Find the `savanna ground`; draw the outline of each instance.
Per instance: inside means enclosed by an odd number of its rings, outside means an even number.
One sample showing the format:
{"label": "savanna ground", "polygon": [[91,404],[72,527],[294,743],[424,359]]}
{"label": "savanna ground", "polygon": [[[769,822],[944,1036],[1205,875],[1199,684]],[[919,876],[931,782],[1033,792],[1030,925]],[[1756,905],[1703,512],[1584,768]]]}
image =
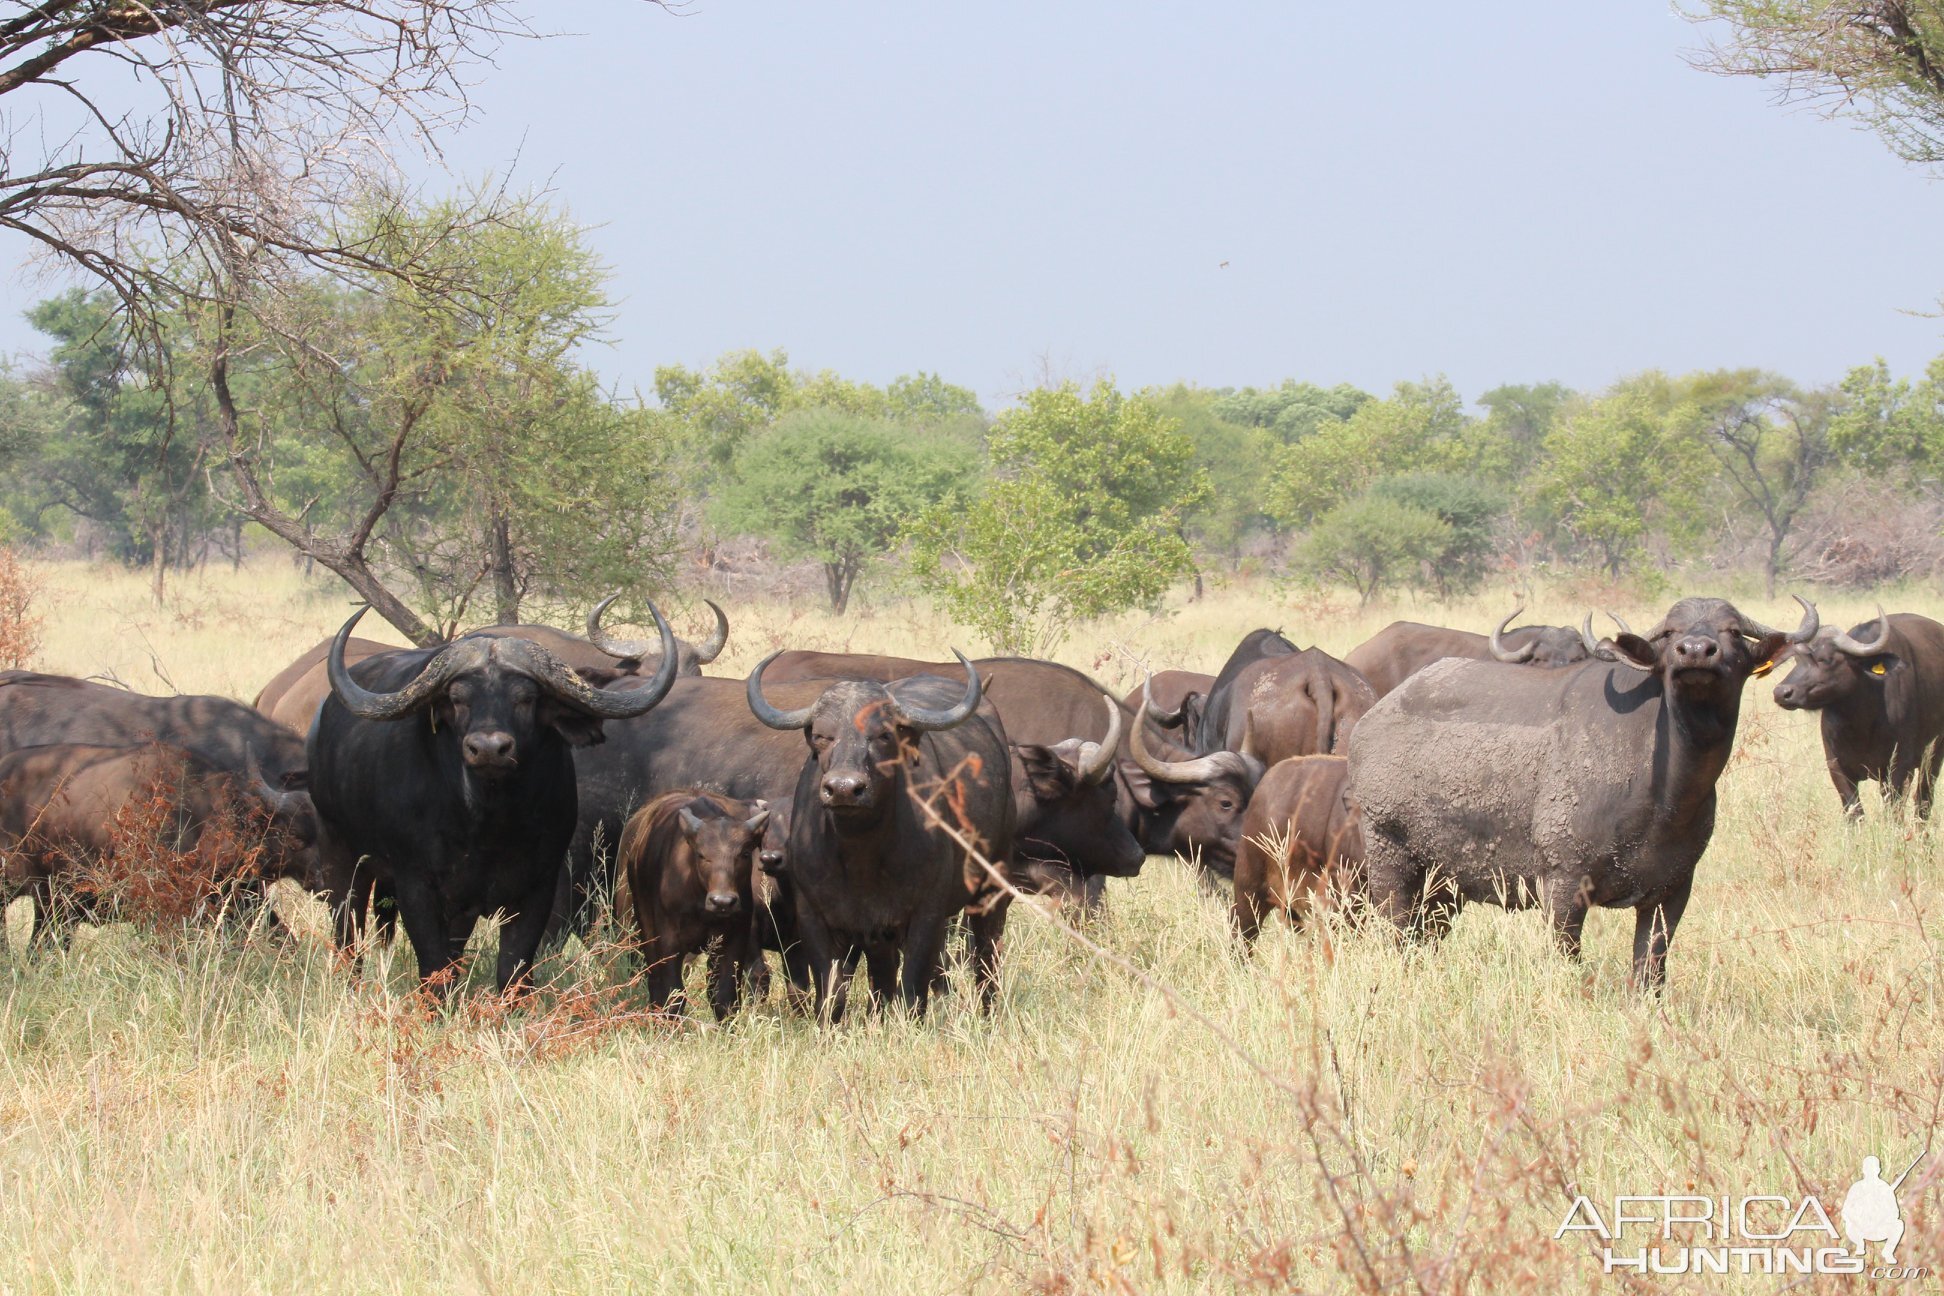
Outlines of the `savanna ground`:
{"label": "savanna ground", "polygon": [[[1575,1193],[1818,1194],[1832,1216],[1866,1153],[1895,1168],[1933,1147],[1904,1189],[1905,1257],[1934,1276],[1904,1283],[1828,1277],[1809,1285],[1933,1290],[1944,1253],[1940,1103],[1944,1103],[1944,873],[1934,832],[1881,815],[1848,826],[1823,773],[1813,718],[1780,713],[1756,681],[1723,788],[1721,821],[1672,954],[1665,1001],[1639,999],[1626,988],[1631,913],[1595,913],[1581,966],[1555,956],[1537,915],[1468,910],[1441,948],[1402,950],[1372,931],[1295,934],[1274,923],[1251,959],[1231,945],[1225,901],[1177,861],[1154,859],[1083,932],[1125,962],[1099,958],[1050,921],[1016,910],[998,1011],[982,1018],[960,992],[920,1023],[889,1013],[821,1030],[772,999],[722,1029],[698,1017],[678,1028],[642,1019],[613,951],[569,948],[532,1004],[507,1013],[484,995],[432,1016],[412,996],[406,956],[358,982],[316,941],[111,926],[63,951],[11,954],[0,978],[0,1289],[243,1291],[1181,1291],[1219,1290],[1584,1291],[1610,1286],[1583,1241],[1552,1239]],[[243,697],[344,617],[346,597],[271,562],[176,581],[169,608],[152,608],[140,575],[40,564],[44,669]],[[1215,669],[1242,631],[1267,623],[1340,654],[1396,615],[1484,628],[1510,605],[1505,589],[1451,606],[1324,603],[1259,585],[1076,633],[1063,656],[1119,684],[1134,681],[1120,645],[1164,666]],[[869,648],[929,658],[971,640],[921,606],[885,606],[849,617],[731,600],[732,643],[715,671],[741,673],[774,646]],[[1775,1290],[1785,1279],[1650,1278],[1650,1290]],[[1533,616],[1566,621],[1610,593],[1543,589]],[[1753,615],[1793,625],[1792,604],[1728,590]],[[1635,626],[1653,622],[1670,599],[1620,598]],[[1944,614],[1944,597],[1907,590],[1890,607]],[[1860,620],[1868,604],[1831,596],[1827,617]]]}

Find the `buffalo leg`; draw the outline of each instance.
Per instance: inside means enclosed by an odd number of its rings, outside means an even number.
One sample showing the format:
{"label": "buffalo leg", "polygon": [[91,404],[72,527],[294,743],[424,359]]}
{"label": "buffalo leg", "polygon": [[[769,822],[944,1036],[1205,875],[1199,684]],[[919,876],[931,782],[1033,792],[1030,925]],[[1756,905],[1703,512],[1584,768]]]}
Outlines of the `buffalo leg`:
{"label": "buffalo leg", "polygon": [[1096,917],[1103,911],[1106,876],[1099,874],[1089,874],[1082,879],[1082,909],[1085,916]]}
{"label": "buffalo leg", "polygon": [[887,1007],[896,999],[899,989],[899,948],[895,945],[874,942],[864,950],[868,978],[874,1002]]}
{"label": "buffalo leg", "polygon": [[501,930],[496,973],[500,992],[523,992],[531,988],[533,964],[551,918],[556,889],[556,875],[550,873],[534,884],[525,896],[518,911],[509,915]]}
{"label": "buffalo leg", "polygon": [[922,1016],[927,1008],[931,985],[939,974],[947,919],[921,919],[908,924],[903,948],[902,987],[904,1002],[913,1015]]}
{"label": "buffalo leg", "polygon": [[[832,936],[820,917],[806,904],[800,902],[795,905],[797,946],[801,949],[802,967],[809,976],[819,1017],[828,1024],[842,1019],[847,996],[848,976],[840,973],[840,957]],[[790,955],[785,951],[786,966]]]}
{"label": "buffalo leg", "polygon": [[[726,1019],[737,1011],[745,978],[744,967],[753,942],[740,932],[730,930],[719,937],[710,951],[708,974],[712,1010],[718,1020]],[[760,960],[760,950],[755,955]]]}
{"label": "buffalo leg", "polygon": [[1590,897],[1586,880],[1574,879],[1570,883],[1562,882],[1553,886],[1546,902],[1553,938],[1558,949],[1567,958],[1577,961],[1581,958],[1583,931],[1590,907]]}
{"label": "buffalo leg", "polygon": [[1264,849],[1255,841],[1245,841],[1239,849],[1235,868],[1231,920],[1236,935],[1246,945],[1254,945],[1270,904],[1270,873],[1275,866]]}
{"label": "buffalo leg", "polygon": [[401,921],[413,946],[422,986],[431,986],[442,997],[450,993],[451,983],[442,976],[456,961],[437,888],[428,880],[407,874],[396,880],[396,898]]}
{"label": "buffalo leg", "polygon": [[1681,919],[1690,895],[1691,877],[1665,890],[1656,902],[1637,908],[1633,958],[1633,981],[1636,988],[1660,993],[1665,987],[1665,964],[1672,937]]}
{"label": "buffalo leg", "polygon": [[651,937],[643,941],[643,955],[647,963],[647,983],[651,1005],[655,1011],[680,1015],[683,1011],[683,955],[658,938]]}
{"label": "buffalo leg", "polygon": [[1846,816],[1853,819],[1862,817],[1862,808],[1856,779],[1843,769],[1837,760],[1831,759],[1827,764],[1832,783],[1841,801]]}
{"label": "buffalo leg", "polygon": [[967,916],[976,988],[981,1008],[989,1011],[996,998],[1001,953],[1011,896],[1001,893],[976,912],[969,911]]}

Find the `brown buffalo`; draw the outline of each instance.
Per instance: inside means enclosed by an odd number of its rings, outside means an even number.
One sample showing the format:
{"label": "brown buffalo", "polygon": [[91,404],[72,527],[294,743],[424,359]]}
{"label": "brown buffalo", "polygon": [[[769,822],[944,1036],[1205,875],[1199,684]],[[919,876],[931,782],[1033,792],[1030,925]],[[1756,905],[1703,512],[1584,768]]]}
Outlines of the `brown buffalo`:
{"label": "brown buffalo", "polygon": [[619,843],[620,876],[624,879],[639,948],[646,965],[651,1002],[660,1010],[678,1009],[684,963],[689,956],[707,953],[710,1003],[719,1020],[735,1011],[752,966],[762,962],[756,923],[756,856],[761,848],[770,811],[762,801],[738,801],[696,788],[658,796],[630,818]]}
{"label": "brown buffalo", "polygon": [[1395,621],[1346,655],[1344,662],[1363,675],[1379,698],[1387,694],[1412,675],[1439,660],[1451,657],[1532,665],[1544,668],[1564,667],[1586,660],[1596,644],[1591,632],[1591,616],[1579,629],[1563,626],[1526,626],[1508,633],[1507,626],[1525,609],[1516,607],[1489,635],[1406,621]]}
{"label": "brown buffalo", "polygon": [[1283,912],[1295,927],[1340,884],[1348,883],[1363,859],[1363,840],[1355,808],[1347,796],[1347,758],[1333,754],[1289,758],[1272,767],[1259,784],[1245,816],[1235,870],[1233,913],[1235,930],[1244,941],[1253,942],[1268,915]]}
{"label": "brown buffalo", "polygon": [[1178,729],[1191,736],[1198,732],[1203,708],[1217,678],[1204,673],[1180,670],[1164,670],[1153,675],[1147,684],[1130,690],[1123,700],[1123,708],[1131,713],[1139,707],[1146,687],[1150,701],[1150,720],[1165,729]]}
{"label": "brown buffalo", "polygon": [[149,880],[149,886],[204,883],[219,890],[227,881],[262,881],[290,875],[307,881],[315,871],[316,818],[307,793],[271,788],[254,768],[243,777],[191,751],[165,743],[130,747],[64,743],[18,749],[0,758],[0,875],[9,896],[24,890],[33,900],[36,933],[63,934],[78,914],[94,912],[66,882],[78,879],[82,891],[94,890],[102,879],[88,876],[98,865],[188,868],[194,876]]}
{"label": "brown buffalo", "polygon": [[1292,757],[1341,751],[1359,719],[1376,702],[1376,694],[1358,672],[1318,648],[1260,656],[1219,678],[1203,713],[1196,749],[1204,755],[1219,751],[1243,751],[1247,739],[1248,753],[1268,766]]}

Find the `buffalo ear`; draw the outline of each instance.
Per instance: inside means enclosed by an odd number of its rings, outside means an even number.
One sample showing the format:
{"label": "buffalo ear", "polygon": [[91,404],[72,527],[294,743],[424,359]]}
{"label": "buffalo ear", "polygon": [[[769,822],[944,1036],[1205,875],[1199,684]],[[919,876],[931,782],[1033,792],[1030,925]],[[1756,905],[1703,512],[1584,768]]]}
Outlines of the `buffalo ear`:
{"label": "buffalo ear", "polygon": [[601,689],[609,685],[632,676],[632,671],[612,668],[605,666],[581,666],[574,668],[574,674],[594,688]]}
{"label": "buffalo ear", "polygon": [[1755,661],[1755,673],[1765,674],[1787,654],[1792,646],[1787,635],[1779,632],[1766,635],[1754,645],[1752,650]]}
{"label": "buffalo ear", "polygon": [[570,747],[589,747],[605,741],[602,719],[552,698],[543,699],[539,715],[540,723],[554,729]]}
{"label": "buffalo ear", "polygon": [[1038,744],[1015,744],[1013,748],[1025,772],[1028,784],[1036,800],[1046,802],[1059,800],[1071,791],[1076,777],[1071,768],[1058,752],[1047,746]]}
{"label": "buffalo ear", "polygon": [[1131,761],[1120,761],[1118,767],[1128,786],[1131,796],[1138,806],[1147,811],[1157,811],[1171,798],[1167,790]]}
{"label": "buffalo ear", "polygon": [[308,791],[310,787],[310,777],[308,769],[286,771],[280,778],[278,782],[279,788],[284,791]]}
{"label": "buffalo ear", "polygon": [[1659,667],[1659,653],[1651,641],[1631,632],[1622,633],[1604,642],[1621,658],[1640,669],[1651,672]]}

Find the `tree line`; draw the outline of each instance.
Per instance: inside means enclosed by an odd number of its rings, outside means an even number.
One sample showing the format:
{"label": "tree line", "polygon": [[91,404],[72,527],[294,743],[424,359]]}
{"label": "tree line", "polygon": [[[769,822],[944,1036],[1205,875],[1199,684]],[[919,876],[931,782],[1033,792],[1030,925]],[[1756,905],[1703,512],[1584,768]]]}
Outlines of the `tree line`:
{"label": "tree line", "polygon": [[499,204],[488,221],[466,200],[372,214],[363,240],[440,249],[433,279],[334,273],[278,285],[275,307],[241,316],[192,300],[157,331],[139,332],[108,291],[75,289],[34,304],[26,317],[48,339],[45,358],[0,373],[0,515],[15,542],[75,547],[149,571],[159,600],[172,570],[241,556],[262,530],[359,587],[408,636],[427,643],[468,624],[567,616],[616,588],[644,597],[733,537],[758,537],[776,561],[814,563],[831,608],[843,612],[862,581],[925,589],[1003,650],[1046,651],[1077,621],[1154,602],[1179,582],[1255,570],[1353,587],[1364,600],[1402,589],[1462,594],[1496,570],[1551,566],[1631,579],[1697,555],[1757,572],[1863,583],[1927,572],[1937,548],[1871,542],[1887,511],[1908,510],[1925,536],[1937,536],[1944,457],[1944,357],[1919,376],[1895,376],[1878,360],[1821,389],[1758,370],[1636,374],[1594,393],[1550,383],[1500,386],[1469,402],[1444,378],[1399,382],[1386,394],[1295,379],[1270,387],[1120,389],[1112,380],[1044,385],[994,414],[969,390],[926,372],[881,385],[792,368],[785,352],[736,351],[703,368],[660,367],[652,395],[605,390],[584,356],[610,325],[607,272],[565,213],[532,199]]}

